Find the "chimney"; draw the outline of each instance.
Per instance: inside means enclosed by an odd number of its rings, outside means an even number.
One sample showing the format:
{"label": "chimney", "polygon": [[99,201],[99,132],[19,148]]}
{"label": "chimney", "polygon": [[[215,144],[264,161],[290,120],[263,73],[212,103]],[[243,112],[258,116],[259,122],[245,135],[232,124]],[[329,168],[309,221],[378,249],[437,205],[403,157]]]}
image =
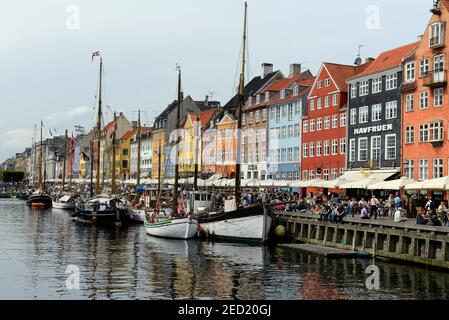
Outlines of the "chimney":
{"label": "chimney", "polygon": [[301,73],[301,64],[290,64],[289,71],[289,78],[300,73]]}
{"label": "chimney", "polygon": [[209,97],[207,94],[205,97],[204,105],[207,107],[209,106]]}
{"label": "chimney", "polygon": [[369,57],[365,59],[365,63],[369,63],[374,61],[375,59],[371,57]]}
{"label": "chimney", "polygon": [[419,41],[421,41],[423,37],[423,35],[418,35],[418,37],[417,37]]}
{"label": "chimney", "polygon": [[269,63],[263,63],[262,66],[262,72],[261,79],[263,79],[269,74],[273,72],[273,64]]}
{"label": "chimney", "polygon": [[133,129],[137,128],[137,123],[138,125],[137,121],[132,121],[132,127]]}

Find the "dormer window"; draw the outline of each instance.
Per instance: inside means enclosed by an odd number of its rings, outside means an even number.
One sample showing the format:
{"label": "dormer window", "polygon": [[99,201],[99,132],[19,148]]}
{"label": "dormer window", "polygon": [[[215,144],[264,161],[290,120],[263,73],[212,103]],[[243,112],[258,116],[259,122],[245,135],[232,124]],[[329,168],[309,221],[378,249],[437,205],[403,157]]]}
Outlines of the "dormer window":
{"label": "dormer window", "polygon": [[444,35],[445,23],[443,22],[437,22],[430,25],[429,40],[429,46],[432,48],[436,48],[440,47],[444,45]]}
{"label": "dormer window", "polygon": [[249,103],[250,107],[252,105],[252,101],[253,99],[252,98],[254,97],[250,96],[249,99],[248,105]]}
{"label": "dormer window", "polygon": [[280,99],[284,99],[285,97],[285,89],[282,89],[280,93]]}
{"label": "dormer window", "polygon": [[259,104],[260,102],[260,94],[257,94],[256,99],[256,104]]}
{"label": "dormer window", "polygon": [[270,97],[270,93],[268,92],[266,92],[265,95],[265,102],[269,102],[268,101]]}
{"label": "dormer window", "polygon": [[295,87],[294,85],[293,91],[293,95],[296,96],[299,94],[299,87],[297,84]]}

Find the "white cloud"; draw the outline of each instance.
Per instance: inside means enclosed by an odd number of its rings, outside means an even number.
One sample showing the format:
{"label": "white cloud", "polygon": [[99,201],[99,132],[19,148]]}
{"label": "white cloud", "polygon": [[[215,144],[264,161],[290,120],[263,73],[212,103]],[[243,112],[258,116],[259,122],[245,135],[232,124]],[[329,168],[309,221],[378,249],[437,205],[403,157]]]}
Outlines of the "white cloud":
{"label": "white cloud", "polygon": [[90,114],[90,108],[86,106],[79,106],[66,111],[55,112],[48,115],[44,118],[44,125],[56,126],[70,122],[73,124],[77,121],[84,118]]}
{"label": "white cloud", "polygon": [[0,152],[5,153],[10,153],[12,156],[16,152],[23,151],[26,147],[31,145],[32,141],[32,129],[27,129],[20,128],[16,129],[10,130],[0,136]]}

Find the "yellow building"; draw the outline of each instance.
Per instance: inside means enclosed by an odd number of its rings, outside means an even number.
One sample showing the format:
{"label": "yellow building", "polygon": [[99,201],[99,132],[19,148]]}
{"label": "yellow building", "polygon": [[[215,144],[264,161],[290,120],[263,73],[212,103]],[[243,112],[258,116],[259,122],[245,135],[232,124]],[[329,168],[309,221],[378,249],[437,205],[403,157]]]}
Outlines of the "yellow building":
{"label": "yellow building", "polygon": [[164,163],[165,159],[164,155],[165,141],[165,129],[161,128],[153,131],[152,140],[152,147],[153,151],[152,156],[152,173],[151,178],[155,179],[159,179],[159,149],[161,152],[161,156],[160,160],[161,166],[161,180],[164,176]]}

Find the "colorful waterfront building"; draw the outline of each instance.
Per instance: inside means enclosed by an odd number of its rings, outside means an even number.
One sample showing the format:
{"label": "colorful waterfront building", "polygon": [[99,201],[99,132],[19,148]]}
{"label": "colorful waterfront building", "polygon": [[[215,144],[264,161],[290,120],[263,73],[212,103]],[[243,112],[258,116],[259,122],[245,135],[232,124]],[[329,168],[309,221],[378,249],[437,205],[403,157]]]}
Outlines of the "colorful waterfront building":
{"label": "colorful waterfront building", "polygon": [[220,174],[224,177],[230,179],[235,178],[236,158],[236,152],[237,122],[235,117],[231,113],[226,113],[220,121],[216,125],[216,151],[216,173]]}
{"label": "colorful waterfront building", "polygon": [[311,74],[308,70],[306,72],[276,82],[266,90],[267,95],[273,92],[277,92],[272,99],[268,100],[268,137],[269,151],[268,178],[276,180],[300,180],[301,164],[302,119],[307,109],[307,97],[315,78]]}
{"label": "colorful waterfront building", "polygon": [[[349,117],[348,126],[348,141],[347,166],[348,170],[363,170],[372,174],[376,173],[379,179],[383,180],[400,172],[401,164],[400,153],[402,132],[401,128],[402,118],[401,95],[401,86],[403,82],[402,61],[416,50],[418,43],[414,42],[382,53],[363,71],[348,80],[349,92],[348,113]],[[411,79],[406,79],[406,83]]]}
{"label": "colorful waterfront building", "polygon": [[[417,180],[425,180],[448,176],[449,154],[448,128],[449,124],[449,107],[447,73],[447,69],[449,53],[449,32],[447,32],[447,26],[449,22],[449,0],[436,1],[431,11],[432,14],[414,55],[405,60],[403,70],[405,78],[402,90],[403,118],[403,151],[402,162],[404,166],[403,173],[408,177]],[[439,191],[435,198],[444,196]]]}
{"label": "colorful waterfront building", "polygon": [[308,107],[307,114],[303,117],[302,154],[301,164],[302,180],[313,180],[317,179],[328,180],[334,180],[345,172],[346,168],[347,126],[347,108],[348,92],[346,81],[364,70],[368,64],[357,66],[345,65],[326,62],[322,64],[308,96]]}

